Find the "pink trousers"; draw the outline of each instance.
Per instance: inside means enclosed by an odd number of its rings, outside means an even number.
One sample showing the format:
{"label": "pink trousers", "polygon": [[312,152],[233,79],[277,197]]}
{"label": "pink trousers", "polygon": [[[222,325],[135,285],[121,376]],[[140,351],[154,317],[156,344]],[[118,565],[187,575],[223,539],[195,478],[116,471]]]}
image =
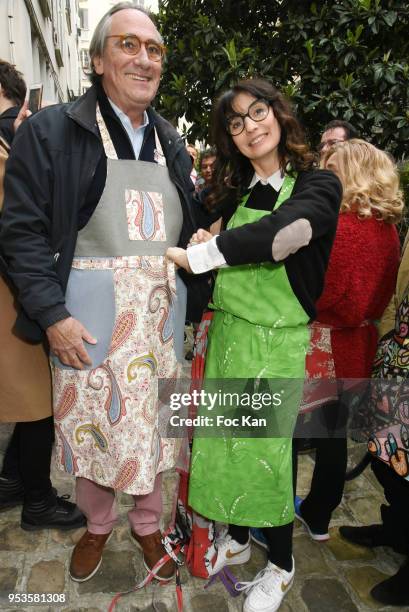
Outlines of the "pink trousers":
{"label": "pink trousers", "polygon": [[[87,519],[87,528],[90,533],[99,534],[111,533],[118,516],[115,505],[115,493],[113,489],[102,486],[88,479],[78,477],[76,481],[76,503]],[[133,495],[135,504],[134,508],[128,512],[128,517],[132,530],[140,536],[148,535],[158,530],[160,517],[162,513],[162,475],[160,472],[156,477],[153,491],[146,495]]]}

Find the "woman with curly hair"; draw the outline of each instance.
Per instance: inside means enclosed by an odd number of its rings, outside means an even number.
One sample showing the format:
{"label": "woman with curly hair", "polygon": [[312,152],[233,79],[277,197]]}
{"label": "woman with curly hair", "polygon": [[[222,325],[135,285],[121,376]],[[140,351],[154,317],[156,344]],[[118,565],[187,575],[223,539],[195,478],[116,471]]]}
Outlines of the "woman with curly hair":
{"label": "woman with curly hair", "polygon": [[295,504],[296,517],[303,523],[312,539],[322,541],[329,539],[328,529],[332,514],[342,500],[347,461],[346,423],[348,416],[348,404],[342,401],[342,392],[348,387],[362,379],[364,384],[370,376],[379,336],[374,322],[380,319],[393,293],[399,261],[399,241],[396,226],[402,216],[403,204],[396,167],[388,155],[371,144],[360,139],[353,139],[336,145],[325,154],[321,162],[323,167],[337,174],[344,188],[338,226],[325,280],[324,292],[317,303],[317,325],[322,324],[330,329],[332,350],[339,391],[338,400],[323,407],[314,415],[314,422],[325,427],[313,441],[316,449],[315,465],[310,492],[304,500],[296,497]]}
{"label": "woman with curly hair", "polygon": [[[341,184],[330,170],[313,170],[313,155],[306,144],[302,130],[288,103],[280,92],[266,80],[244,80],[223,94],[216,104],[212,128],[217,153],[209,205],[220,209],[225,231],[214,237],[203,229],[193,236],[194,245],[187,249],[168,249],[168,256],[185,269],[198,273],[219,267],[212,303],[214,317],[210,328],[205,374],[205,388],[211,388],[211,381],[225,379],[230,390],[268,389],[272,378],[300,383],[286,386],[282,406],[268,406],[268,422],[278,420],[280,432],[261,433],[262,437],[246,437],[226,428],[216,437],[195,437],[191,467],[189,502],[202,515],[229,524],[228,534],[218,540],[210,571],[213,575],[224,566],[243,563],[250,559],[249,526],[263,528],[268,544],[268,564],[252,582],[242,585],[248,593],[243,609],[248,612],[277,610],[293,581],[292,532],[294,513],[292,475],[292,433],[299,406],[309,335],[308,322],[315,317],[315,303],[322,291],[326,267],[335,233],[341,196]],[[229,413],[228,407],[219,405],[217,411]]]}

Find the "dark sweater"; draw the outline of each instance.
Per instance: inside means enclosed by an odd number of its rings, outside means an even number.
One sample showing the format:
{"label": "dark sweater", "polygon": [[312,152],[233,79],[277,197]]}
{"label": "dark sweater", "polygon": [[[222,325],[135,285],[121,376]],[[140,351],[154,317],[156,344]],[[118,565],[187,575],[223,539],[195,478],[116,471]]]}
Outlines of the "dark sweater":
{"label": "dark sweater", "polygon": [[[246,205],[253,208],[273,211],[257,222],[222,232],[217,239],[217,245],[229,265],[238,265],[251,263],[274,262],[272,251],[272,244],[279,231],[300,219],[306,219],[311,226],[312,234],[310,242],[283,260],[292,290],[308,315],[312,319],[316,317],[315,303],[323,291],[325,273],[337,226],[338,214],[342,196],[342,189],[340,181],[331,171],[317,170],[299,173],[291,196],[275,212],[273,209],[279,195],[269,186],[263,187],[260,183],[254,188]],[[235,211],[229,210],[230,216]]]}

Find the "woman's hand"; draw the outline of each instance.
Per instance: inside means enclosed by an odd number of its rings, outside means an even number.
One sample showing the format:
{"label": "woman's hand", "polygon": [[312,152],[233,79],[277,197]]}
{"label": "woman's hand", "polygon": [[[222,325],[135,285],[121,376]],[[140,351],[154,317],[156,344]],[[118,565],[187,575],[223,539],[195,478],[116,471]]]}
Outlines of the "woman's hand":
{"label": "woman's hand", "polygon": [[203,229],[199,229],[196,233],[193,234],[189,242],[188,246],[193,246],[197,244],[204,243],[212,239],[213,238],[213,234]]}
{"label": "woman's hand", "polygon": [[188,259],[187,257],[186,250],[178,247],[169,247],[167,250],[166,255],[169,259],[175,263],[178,267],[182,268],[188,272],[193,273],[189,265]]}

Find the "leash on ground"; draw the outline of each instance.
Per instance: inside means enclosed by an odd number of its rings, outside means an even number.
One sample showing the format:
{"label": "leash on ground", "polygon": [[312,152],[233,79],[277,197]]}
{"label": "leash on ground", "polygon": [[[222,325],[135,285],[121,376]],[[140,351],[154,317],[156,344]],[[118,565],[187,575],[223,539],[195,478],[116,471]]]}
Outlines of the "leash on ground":
{"label": "leash on ground", "polygon": [[145,587],[155,579],[160,569],[171,559],[176,563],[175,579],[177,600],[178,604],[178,612],[183,612],[183,598],[179,568],[183,563],[184,544],[179,543],[173,549],[169,539],[165,536],[162,541],[167,554],[161,557],[151,570],[150,569],[144,579],[131,589],[116,594],[113,598],[108,609],[108,612],[114,612],[116,606],[119,600],[124,596],[135,592]]}

